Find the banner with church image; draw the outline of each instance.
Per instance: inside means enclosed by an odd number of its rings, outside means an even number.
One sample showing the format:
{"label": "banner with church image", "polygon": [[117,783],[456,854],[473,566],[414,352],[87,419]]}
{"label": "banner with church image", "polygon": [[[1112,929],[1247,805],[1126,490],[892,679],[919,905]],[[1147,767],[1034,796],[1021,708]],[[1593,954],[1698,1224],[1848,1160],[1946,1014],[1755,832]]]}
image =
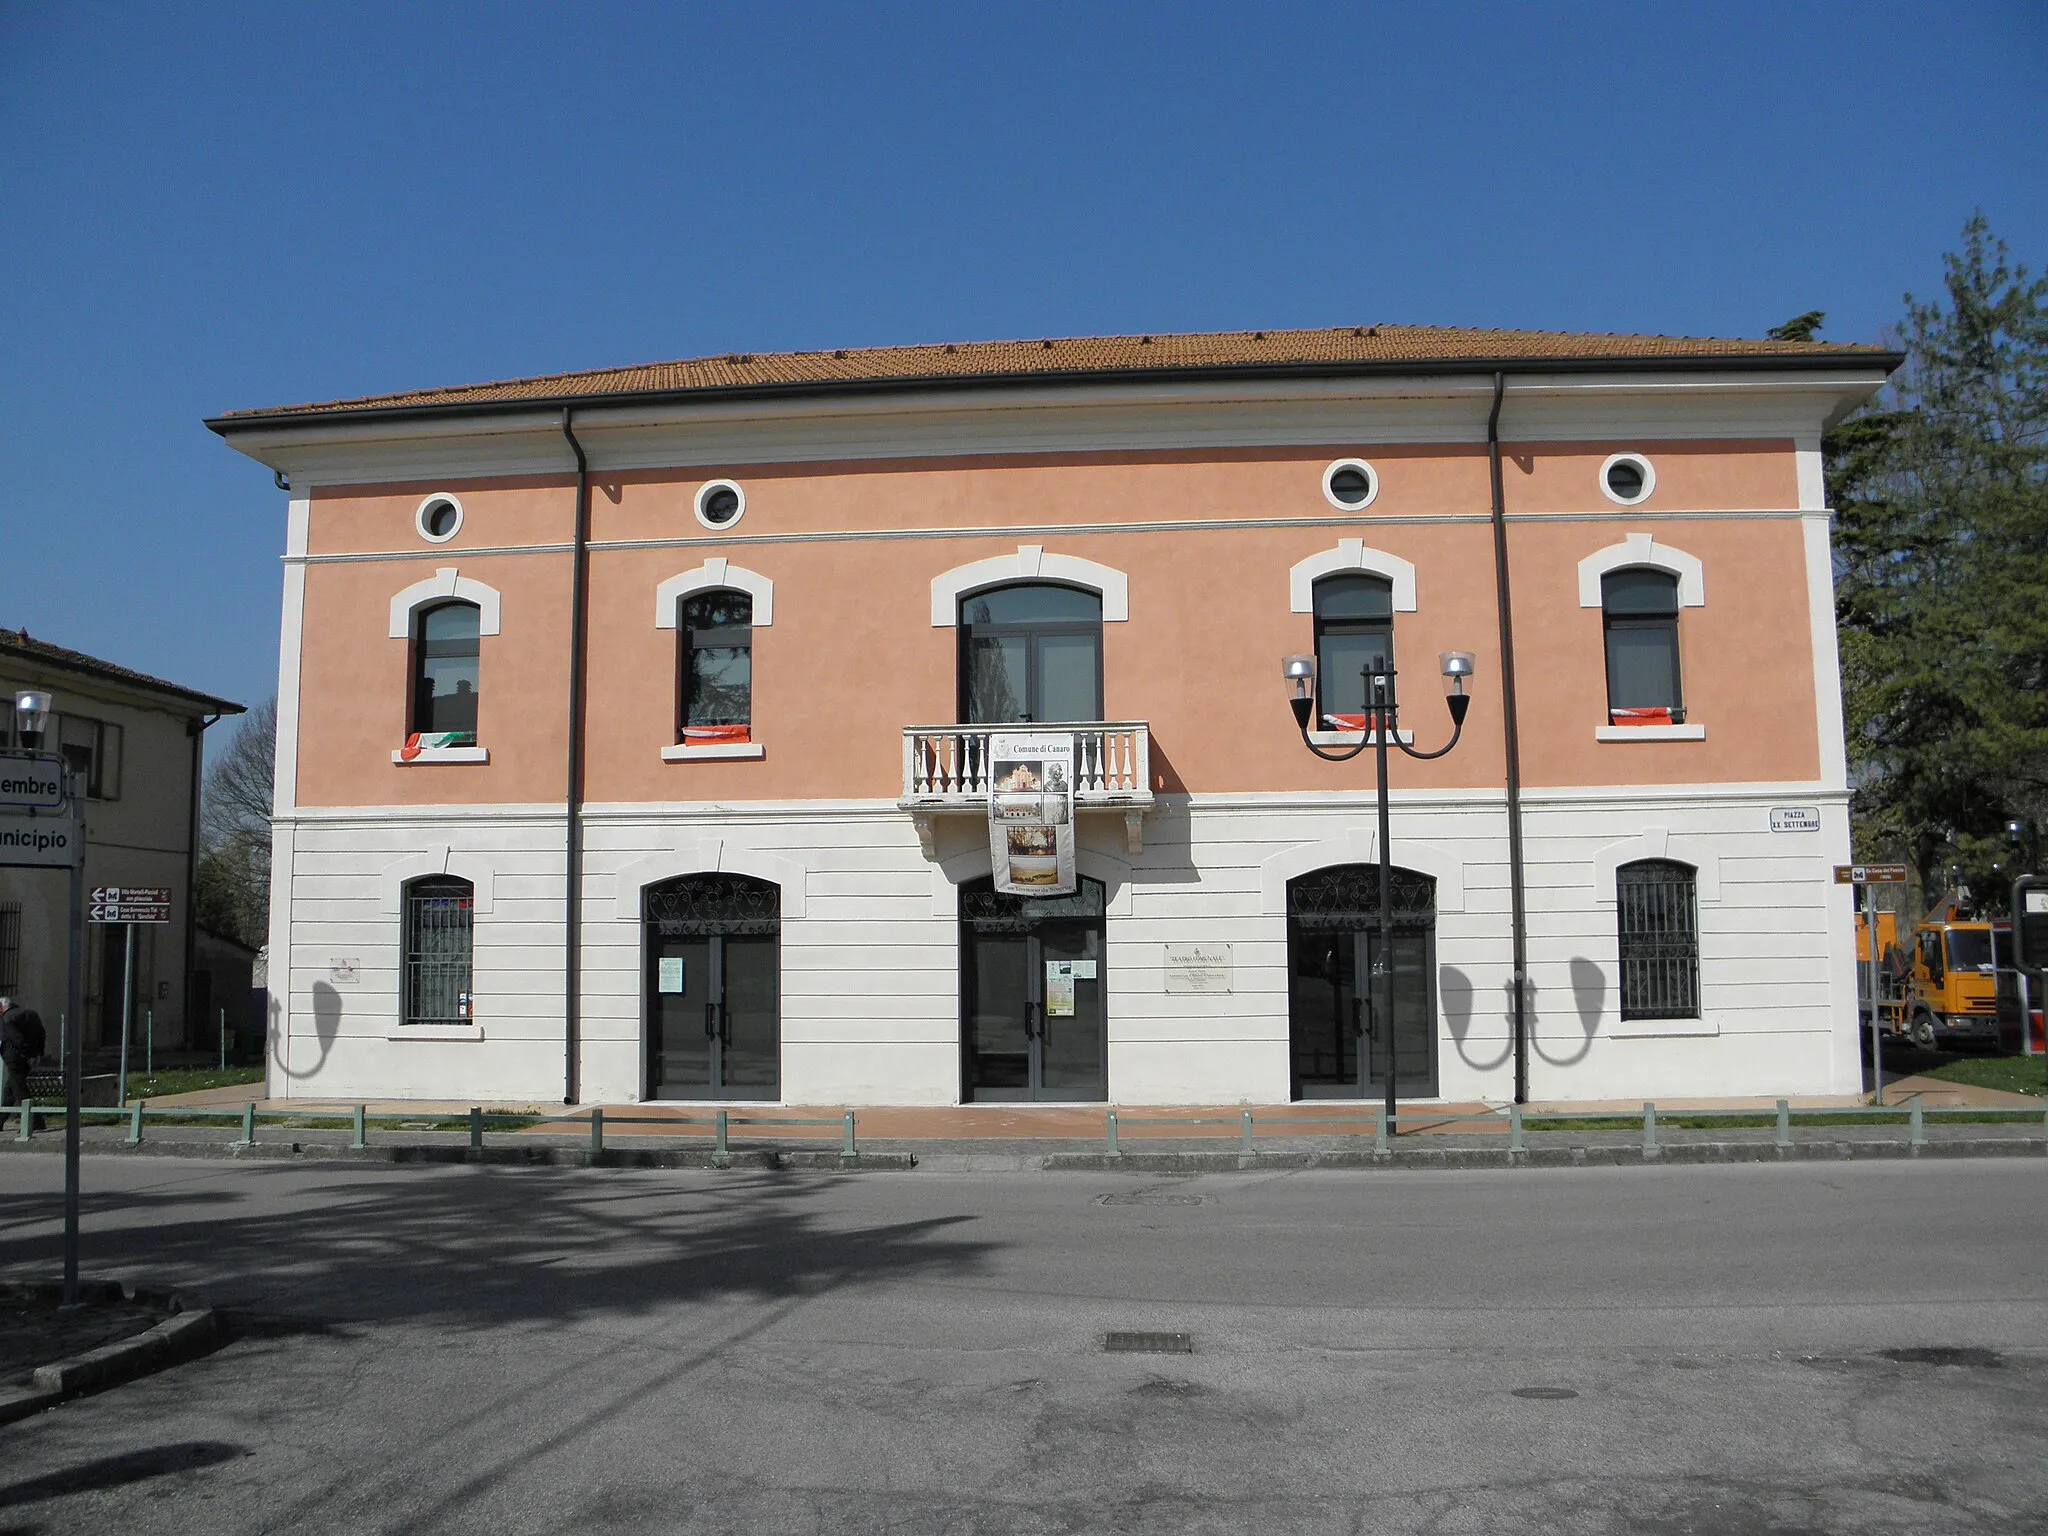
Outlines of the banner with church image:
{"label": "banner with church image", "polygon": [[1051,896],[1071,894],[1077,889],[1073,808],[1074,741],[1071,734],[1042,733],[992,733],[990,739],[990,848],[995,889],[1002,894]]}

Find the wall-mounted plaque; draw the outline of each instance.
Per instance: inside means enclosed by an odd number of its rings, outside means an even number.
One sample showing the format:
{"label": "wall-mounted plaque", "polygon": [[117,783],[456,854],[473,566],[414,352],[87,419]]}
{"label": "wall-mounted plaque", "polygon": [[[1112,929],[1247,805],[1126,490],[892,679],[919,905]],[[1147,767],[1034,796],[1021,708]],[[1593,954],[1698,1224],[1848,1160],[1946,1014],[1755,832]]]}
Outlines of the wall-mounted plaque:
{"label": "wall-mounted plaque", "polygon": [[1229,994],[1232,989],[1232,948],[1228,943],[1191,944],[1169,944],[1165,946],[1165,991],[1169,994]]}
{"label": "wall-mounted plaque", "polygon": [[1817,832],[1821,830],[1821,821],[1818,807],[1773,807],[1770,811],[1770,831],[1775,832]]}

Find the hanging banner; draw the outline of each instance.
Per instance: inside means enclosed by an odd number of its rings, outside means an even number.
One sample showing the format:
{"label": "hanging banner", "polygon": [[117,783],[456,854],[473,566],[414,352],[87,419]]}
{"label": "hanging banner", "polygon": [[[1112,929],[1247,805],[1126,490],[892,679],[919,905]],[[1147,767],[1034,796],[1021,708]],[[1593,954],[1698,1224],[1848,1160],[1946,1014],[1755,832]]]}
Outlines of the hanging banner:
{"label": "hanging banner", "polygon": [[990,739],[990,848],[995,889],[1001,894],[1062,895],[1076,891],[1072,784],[1074,749],[1071,733],[992,733]]}

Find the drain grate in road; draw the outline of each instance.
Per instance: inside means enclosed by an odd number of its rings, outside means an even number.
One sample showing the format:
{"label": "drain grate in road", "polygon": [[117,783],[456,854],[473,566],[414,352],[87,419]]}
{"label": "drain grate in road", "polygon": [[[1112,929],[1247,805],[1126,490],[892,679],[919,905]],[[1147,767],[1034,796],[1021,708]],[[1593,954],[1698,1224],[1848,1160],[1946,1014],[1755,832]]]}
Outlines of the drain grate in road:
{"label": "drain grate in road", "polygon": [[1140,1192],[1104,1194],[1096,1197],[1097,1203],[1107,1206],[1198,1206],[1204,1203],[1204,1197],[1198,1194],[1177,1193],[1162,1191],[1138,1191]]}
{"label": "drain grate in road", "polygon": [[1548,1386],[1529,1386],[1511,1390],[1511,1395],[1518,1398],[1536,1400],[1566,1400],[1576,1398],[1579,1394],[1573,1389]]}
{"label": "drain grate in road", "polygon": [[1192,1354],[1192,1334],[1182,1332],[1122,1331],[1109,1331],[1104,1335],[1103,1348],[1106,1352],[1169,1354]]}

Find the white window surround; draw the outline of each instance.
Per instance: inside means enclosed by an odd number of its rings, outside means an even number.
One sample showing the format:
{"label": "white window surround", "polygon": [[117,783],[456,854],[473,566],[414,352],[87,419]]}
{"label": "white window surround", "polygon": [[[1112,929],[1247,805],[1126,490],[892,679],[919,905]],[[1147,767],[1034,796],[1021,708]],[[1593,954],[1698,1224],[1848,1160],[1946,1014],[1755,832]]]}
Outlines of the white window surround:
{"label": "white window surround", "polygon": [[482,582],[459,576],[457,567],[439,568],[433,577],[414,583],[394,595],[389,602],[389,638],[411,640],[414,617],[418,610],[439,601],[454,599],[470,602],[479,609],[479,636],[497,636],[500,632],[501,598],[497,590]]}
{"label": "white window surround", "polygon": [[715,760],[736,760],[759,759],[764,757],[764,747],[757,742],[698,745],[680,744],[662,747],[660,755],[663,762],[681,762]]}
{"label": "white window surround", "polygon": [[1579,600],[1582,608],[1603,608],[1602,577],[1628,568],[1647,568],[1664,571],[1676,577],[1680,607],[1701,607],[1705,606],[1703,564],[1698,558],[1664,544],[1658,544],[1650,533],[1627,533],[1623,542],[1601,548],[1578,563]]}
{"label": "white window surround", "polygon": [[[1357,458],[1339,458],[1326,467],[1321,478],[1322,494],[1330,505],[1344,512],[1362,512],[1376,500],[1380,485],[1376,469],[1367,461]],[[1354,469],[1362,473],[1367,482],[1367,493],[1361,500],[1354,502],[1345,501],[1334,492],[1332,482],[1336,474],[1346,469]]]}
{"label": "white window surround", "polygon": [[612,877],[613,921],[637,923],[642,922],[642,890],[647,886],[684,875],[704,873],[737,873],[774,883],[780,890],[780,918],[785,923],[805,917],[807,873],[803,865],[783,856],[739,847],[719,836],[681,842],[673,849],[643,857],[620,868]]}
{"label": "white window surround", "polygon": [[489,762],[488,749],[480,746],[422,748],[408,757],[402,749],[394,749],[391,759],[394,765],[411,767],[458,764],[484,764]]}
{"label": "white window surround", "polygon": [[[1637,506],[1648,500],[1655,490],[1656,478],[1654,467],[1646,457],[1637,452],[1619,452],[1609,456],[1602,464],[1598,481],[1601,492],[1609,500],[1622,506]],[[1630,463],[1640,470],[1643,478],[1642,488],[1636,496],[1626,498],[1615,494],[1609,484],[1609,471],[1619,463]]]}
{"label": "white window surround", "polygon": [[[1324,729],[1309,731],[1308,736],[1311,745],[1329,747],[1345,747],[1362,742],[1371,743],[1376,742],[1376,733],[1364,731],[1351,731]],[[1411,731],[1397,728],[1390,740],[1412,745],[1414,739]]]}
{"label": "white window surround", "polygon": [[751,625],[757,628],[771,627],[773,620],[773,584],[771,579],[754,571],[732,564],[724,557],[715,557],[692,569],[676,574],[659,583],[655,591],[655,628],[672,631],[678,627],[680,603],[686,598],[704,592],[729,589],[747,593],[752,601]]}
{"label": "white window surround", "polygon": [[485,1038],[482,1025],[402,1025],[385,1036],[387,1040],[395,1042],[418,1041],[481,1041]]}
{"label": "white window surround", "polygon": [[960,600],[978,591],[1018,582],[1053,581],[1094,591],[1101,597],[1103,622],[1128,621],[1128,574],[1079,557],[1047,553],[1040,545],[1020,545],[1015,555],[993,557],[956,567],[931,579],[931,627],[956,628]]}
{"label": "white window surround", "polygon": [[1675,724],[1669,725],[1617,726],[1611,725],[1595,727],[1595,741],[1605,743],[1699,741],[1706,739],[1706,727],[1702,724]]}
{"label": "white window surround", "polygon": [[380,873],[379,915],[396,919],[401,913],[403,887],[414,880],[427,876],[449,875],[468,880],[473,888],[473,912],[477,917],[492,914],[494,904],[495,865],[486,857],[454,850],[447,845],[436,844],[385,866]]}
{"label": "white window surround", "polygon": [[[719,478],[705,482],[694,495],[692,504],[695,517],[701,525],[714,531],[730,530],[744,515],[747,507],[746,493],[741,485],[731,479]],[[737,499],[737,507],[731,516],[719,522],[706,515],[705,504],[711,493],[719,489],[731,490]]]}
{"label": "white window surround", "polygon": [[1313,614],[1313,586],[1319,578],[1338,574],[1361,573],[1377,575],[1391,582],[1392,604],[1395,612],[1414,612],[1417,608],[1415,565],[1389,553],[1364,546],[1361,539],[1341,539],[1334,549],[1324,550],[1292,565],[1289,575],[1290,606],[1293,613]]}
{"label": "white window surround", "polygon": [[[458,498],[451,494],[437,491],[425,497],[416,509],[415,516],[416,531],[423,540],[430,543],[439,544],[448,542],[460,531],[464,518],[464,510]],[[455,516],[453,524],[446,533],[437,535],[429,531],[426,524],[426,516],[430,508],[444,502],[453,508]]]}
{"label": "white window surround", "polygon": [[1609,907],[1617,906],[1616,878],[1620,866],[1643,860],[1667,860],[1688,865],[1695,871],[1696,898],[1701,906],[1717,905],[1721,898],[1720,858],[1709,845],[1673,835],[1662,829],[1653,829],[1596,850],[1593,862],[1596,903]]}
{"label": "white window surround", "polygon": [[[1286,886],[1289,880],[1329,866],[1378,863],[1377,827],[1353,827],[1333,838],[1299,844],[1267,858],[1260,866],[1261,911],[1285,919],[1287,908]],[[1436,882],[1435,909],[1438,915],[1465,911],[1465,864],[1459,856],[1440,846],[1396,835],[1391,841],[1393,865],[1429,875]]]}

